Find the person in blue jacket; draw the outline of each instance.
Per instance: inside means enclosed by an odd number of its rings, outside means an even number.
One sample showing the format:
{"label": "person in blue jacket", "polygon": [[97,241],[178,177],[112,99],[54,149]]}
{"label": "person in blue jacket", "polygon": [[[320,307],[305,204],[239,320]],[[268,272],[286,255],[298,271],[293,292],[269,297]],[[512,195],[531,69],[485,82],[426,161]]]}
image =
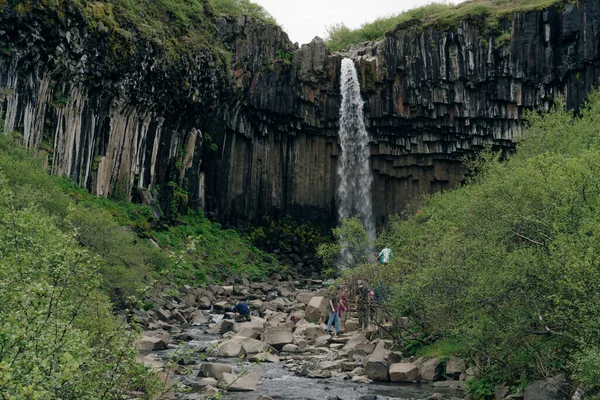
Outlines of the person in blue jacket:
{"label": "person in blue jacket", "polygon": [[231,312],[233,312],[237,314],[235,318],[235,322],[240,322],[251,321],[250,312],[249,308],[248,307],[245,302],[239,301],[236,306],[231,309]]}

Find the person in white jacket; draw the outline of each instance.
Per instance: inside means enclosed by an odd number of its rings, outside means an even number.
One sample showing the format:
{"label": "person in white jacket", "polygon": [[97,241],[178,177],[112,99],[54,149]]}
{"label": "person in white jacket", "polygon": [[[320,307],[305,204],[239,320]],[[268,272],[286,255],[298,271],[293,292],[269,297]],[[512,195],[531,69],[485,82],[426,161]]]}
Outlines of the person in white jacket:
{"label": "person in white jacket", "polygon": [[386,247],[387,248],[382,249],[378,256],[379,263],[384,264],[388,264],[392,257],[392,250]]}

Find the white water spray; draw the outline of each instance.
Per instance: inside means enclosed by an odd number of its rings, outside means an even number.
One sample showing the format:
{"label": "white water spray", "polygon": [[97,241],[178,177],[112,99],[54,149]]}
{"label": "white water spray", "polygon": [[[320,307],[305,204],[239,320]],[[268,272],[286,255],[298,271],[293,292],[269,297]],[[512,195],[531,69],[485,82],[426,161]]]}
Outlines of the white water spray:
{"label": "white water spray", "polygon": [[338,188],[339,202],[339,214],[340,222],[345,218],[356,216],[363,222],[369,239],[374,243],[375,237],[375,225],[373,220],[371,190],[372,178],[370,163],[369,138],[364,124],[363,113],[363,101],[360,94],[360,86],[352,59],[344,58],[341,64],[341,87],[342,103],[340,111],[340,128],[339,132],[341,148],[341,155],[338,165],[339,184]]}

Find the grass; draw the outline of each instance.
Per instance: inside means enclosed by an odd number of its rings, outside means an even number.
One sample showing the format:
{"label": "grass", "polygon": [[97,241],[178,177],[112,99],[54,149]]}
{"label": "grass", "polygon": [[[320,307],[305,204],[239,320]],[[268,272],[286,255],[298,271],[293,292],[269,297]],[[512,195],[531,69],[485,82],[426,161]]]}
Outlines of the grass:
{"label": "grass", "polygon": [[30,0],[12,0],[7,8],[21,16],[38,10],[51,10],[59,20],[65,21],[71,18],[74,12],[86,17],[92,34],[106,34],[113,49],[114,61],[119,63],[119,54],[132,53],[138,39],[142,38],[163,47],[173,62],[177,62],[183,54],[192,54],[196,48],[208,48],[218,54],[224,51],[215,40],[216,32],[215,17],[235,17],[241,15],[246,15],[268,24],[276,24],[275,19],[260,6],[247,0],[81,0],[41,0],[41,3],[35,3]]}
{"label": "grass", "polygon": [[249,240],[233,229],[223,229],[221,225],[206,218],[202,211],[191,212],[181,217],[181,224],[165,228],[152,228],[156,221],[149,206],[97,197],[78,187],[68,179],[63,178],[59,180],[63,191],[76,201],[77,207],[94,209],[98,212],[108,212],[119,225],[128,227],[136,232],[139,237],[138,245],[151,248],[156,242],[167,255],[168,261],[160,263],[170,270],[176,283],[181,284],[199,285],[210,282],[221,282],[230,277],[245,275],[250,279],[266,279],[270,273],[275,272],[285,275],[289,273],[288,267],[282,265],[271,255],[260,250],[251,244]]}
{"label": "grass", "polygon": [[351,30],[342,24],[334,25],[328,28],[328,36],[326,43],[332,51],[339,51],[345,48],[350,44],[354,44],[364,41],[374,41],[383,38],[386,32],[394,30],[398,27],[407,26],[415,24],[422,28],[431,27],[442,30],[455,28],[460,21],[468,21],[479,25],[490,34],[496,31],[501,20],[519,12],[530,12],[564,4],[566,0],[473,0],[456,5],[450,5],[433,2],[428,5],[410,10],[402,13],[379,18],[372,22],[366,23],[356,30]]}
{"label": "grass", "polygon": [[453,341],[448,339],[443,339],[435,342],[418,350],[416,354],[417,356],[427,358],[437,358],[441,361],[446,361],[452,356],[458,354],[458,348],[457,344]]}

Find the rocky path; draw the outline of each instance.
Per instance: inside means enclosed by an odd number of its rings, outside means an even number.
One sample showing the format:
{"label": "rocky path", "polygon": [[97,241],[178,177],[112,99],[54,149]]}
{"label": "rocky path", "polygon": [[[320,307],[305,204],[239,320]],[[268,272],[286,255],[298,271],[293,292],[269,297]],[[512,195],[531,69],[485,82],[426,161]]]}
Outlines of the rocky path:
{"label": "rocky path", "polygon": [[[220,387],[227,387],[225,398],[244,399],[460,399],[464,396],[460,388],[467,373],[461,360],[451,359],[443,363],[436,359],[411,359],[392,349],[392,342],[379,335],[377,331],[355,331],[356,320],[350,317],[346,324],[346,333],[334,337],[325,334],[327,310],[327,292],[318,282],[282,281],[251,283],[243,278],[240,283],[226,286],[212,285],[205,288],[184,287],[181,295],[160,294],[155,300],[157,307],[153,310],[136,312],[145,330],[137,344],[140,351],[139,359],[168,375],[168,379],[187,391],[187,393],[170,393],[170,398],[187,399],[199,399],[208,398],[218,392]],[[239,300],[245,300],[254,314],[249,322],[236,323],[227,312]]]}

